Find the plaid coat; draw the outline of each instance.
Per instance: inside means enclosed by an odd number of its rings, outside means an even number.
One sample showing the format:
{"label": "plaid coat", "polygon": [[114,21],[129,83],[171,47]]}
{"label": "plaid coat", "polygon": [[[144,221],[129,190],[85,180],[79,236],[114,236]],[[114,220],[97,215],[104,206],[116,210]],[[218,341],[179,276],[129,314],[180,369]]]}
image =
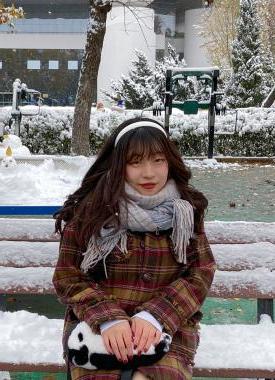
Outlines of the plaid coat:
{"label": "plaid coat", "polygon": [[[100,333],[99,325],[107,320],[128,319],[138,311],[145,310],[151,313],[164,327],[165,331],[172,335],[173,339],[169,353],[161,360],[153,366],[138,368],[148,377],[155,380],[181,380],[192,377],[192,369],[194,356],[199,342],[199,322],[202,317],[200,308],[207,295],[212,282],[216,266],[205,232],[193,237],[187,249],[187,265],[177,263],[173,254],[173,246],[170,236],[171,230],[161,232],[157,235],[153,232],[140,233],[128,231],[128,253],[124,254],[116,247],[106,260],[108,278],[105,277],[103,265],[100,263],[86,274],[79,269],[85,248],[78,241],[75,225],[71,222],[65,226],[61,239],[59,257],[54,274],[53,281],[59,301],[67,305],[65,317],[63,340],[64,354],[66,356],[66,344],[68,336],[78,321],[86,321],[95,333]],[[92,379],[111,380],[120,379],[119,371],[90,371],[78,368],[71,368],[72,379],[94,380]]]}

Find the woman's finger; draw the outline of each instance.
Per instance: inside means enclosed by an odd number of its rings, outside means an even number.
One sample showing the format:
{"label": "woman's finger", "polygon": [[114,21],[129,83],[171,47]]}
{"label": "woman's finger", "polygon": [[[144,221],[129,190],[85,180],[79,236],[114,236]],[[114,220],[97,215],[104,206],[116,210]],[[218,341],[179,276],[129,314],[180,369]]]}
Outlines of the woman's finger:
{"label": "woman's finger", "polygon": [[136,330],[136,322],[134,318],[132,321],[131,327],[133,338],[135,336]]}
{"label": "woman's finger", "polygon": [[104,345],[106,350],[109,354],[113,354],[112,349],[110,345],[109,339],[108,336],[103,335],[103,337],[102,335]]}
{"label": "woman's finger", "polygon": [[119,348],[118,347],[117,341],[115,337],[111,337],[110,339],[110,343],[112,350],[116,357],[119,361],[122,361],[122,359]]}
{"label": "woman's finger", "polygon": [[121,334],[117,336],[116,339],[117,344],[120,355],[120,357],[124,363],[126,363],[128,362],[127,351],[122,334]]}
{"label": "woman's finger", "polygon": [[143,349],[144,352],[147,352],[148,351],[150,347],[153,343],[155,339],[155,329],[151,328],[147,337],[147,340]]}
{"label": "woman's finger", "polygon": [[141,335],[140,334],[140,338],[137,346],[138,355],[139,354],[144,350],[145,345],[147,341],[148,333],[149,333],[148,328],[144,328]]}
{"label": "woman's finger", "polygon": [[125,343],[127,357],[131,360],[133,356],[133,350],[132,335],[127,332],[126,331],[123,335],[124,345]]}
{"label": "woman's finger", "polygon": [[136,323],[136,327],[135,334],[133,344],[134,344],[134,348],[138,346],[139,344],[140,339],[142,335],[142,330],[143,332],[141,325],[137,324]]}

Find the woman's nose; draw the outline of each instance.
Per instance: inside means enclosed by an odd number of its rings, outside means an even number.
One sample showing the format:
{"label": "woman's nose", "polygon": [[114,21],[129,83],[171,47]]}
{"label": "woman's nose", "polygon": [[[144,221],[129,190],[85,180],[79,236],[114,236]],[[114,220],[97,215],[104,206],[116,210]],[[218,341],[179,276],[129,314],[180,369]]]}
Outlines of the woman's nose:
{"label": "woman's nose", "polygon": [[142,169],[142,173],[144,177],[153,177],[154,175],[154,173],[152,165],[149,163],[147,163],[147,165],[146,163]]}

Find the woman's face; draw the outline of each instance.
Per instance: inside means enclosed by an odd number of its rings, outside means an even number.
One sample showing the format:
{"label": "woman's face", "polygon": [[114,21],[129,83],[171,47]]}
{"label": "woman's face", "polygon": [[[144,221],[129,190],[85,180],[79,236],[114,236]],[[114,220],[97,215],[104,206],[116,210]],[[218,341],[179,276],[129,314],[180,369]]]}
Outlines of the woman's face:
{"label": "woman's face", "polygon": [[128,183],[130,185],[142,195],[154,195],[158,193],[165,185],[167,181],[168,175],[168,163],[164,154],[160,153],[151,156],[142,158],[134,159],[126,164],[126,180]]}

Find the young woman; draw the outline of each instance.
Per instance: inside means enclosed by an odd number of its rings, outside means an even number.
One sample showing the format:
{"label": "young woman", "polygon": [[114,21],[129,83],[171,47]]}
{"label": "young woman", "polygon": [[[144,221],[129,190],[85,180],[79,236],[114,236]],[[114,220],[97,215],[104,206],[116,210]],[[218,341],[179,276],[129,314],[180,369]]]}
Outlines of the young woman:
{"label": "young woman", "polygon": [[[213,280],[215,264],[204,230],[204,213],[207,206],[206,198],[189,184],[191,174],[183,162],[178,151],[160,124],[152,119],[143,118],[129,120],[121,124],[107,141],[76,192],[69,196],[63,207],[56,215],[56,230],[61,233],[60,253],[53,280],[56,292],[61,302],[67,305],[63,339],[65,356],[68,336],[78,321],[85,321],[95,333],[101,334],[107,350],[125,363],[131,360],[134,346],[139,352],[148,350],[149,345],[158,343],[162,331],[170,334],[173,338],[169,352],[154,365],[141,367],[133,374],[133,379],[172,380],[191,379],[194,356],[199,342],[199,322],[202,317],[200,309]],[[92,371],[70,366],[72,380],[111,380],[120,379],[120,370],[108,371],[98,370]]]}

